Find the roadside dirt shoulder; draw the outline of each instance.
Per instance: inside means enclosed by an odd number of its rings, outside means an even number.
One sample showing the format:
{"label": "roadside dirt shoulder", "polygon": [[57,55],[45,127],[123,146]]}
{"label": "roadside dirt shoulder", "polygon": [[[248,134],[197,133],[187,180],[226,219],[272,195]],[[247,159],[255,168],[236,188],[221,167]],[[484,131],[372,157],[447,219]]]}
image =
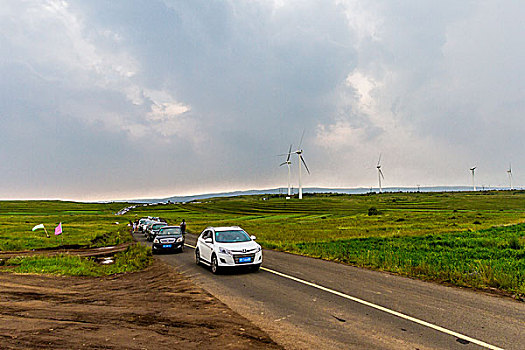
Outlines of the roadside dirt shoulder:
{"label": "roadside dirt shoulder", "polygon": [[96,278],[9,274],[0,272],[0,349],[7,349],[167,349],[207,349],[214,348],[237,349],[281,349],[266,333],[179,274],[175,270],[156,259],[152,266],[141,272]]}

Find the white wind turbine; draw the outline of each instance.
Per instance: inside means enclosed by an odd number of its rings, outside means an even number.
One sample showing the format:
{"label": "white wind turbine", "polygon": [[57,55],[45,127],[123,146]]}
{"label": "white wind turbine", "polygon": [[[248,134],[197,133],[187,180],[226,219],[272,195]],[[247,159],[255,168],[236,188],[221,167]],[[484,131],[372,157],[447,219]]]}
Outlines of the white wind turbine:
{"label": "white wind turbine", "polygon": [[512,172],[511,165],[509,162],[509,169],[507,171],[509,178],[509,185],[510,185],[509,189],[512,190]]}
{"label": "white wind turbine", "polygon": [[302,143],[304,135],[304,130],[299,144],[299,145],[298,149],[294,152],[293,153],[297,154],[299,159],[298,163],[299,165],[299,173],[298,177],[299,181],[299,199],[302,199],[302,184],[301,180],[302,166],[303,163],[306,170],[310,175],[310,172],[302,155],[303,151],[301,148]]}
{"label": "white wind turbine", "polygon": [[478,166],[473,166],[475,167],[470,168],[470,170],[472,173],[472,181],[473,191],[476,191],[475,178],[475,170],[477,167]]}
{"label": "white wind turbine", "polygon": [[382,171],[381,168],[381,163],[380,165],[381,157],[381,153],[379,156],[378,162],[376,167],[378,171],[378,177],[379,189],[379,193],[383,192],[382,191],[382,186],[381,179],[382,177],[384,181],[384,176]]}
{"label": "white wind turbine", "polygon": [[291,196],[291,187],[290,182],[291,184],[291,161],[290,161],[292,145],[290,145],[289,152],[286,154],[283,155],[287,155],[287,160],[279,165],[282,166],[286,164],[288,168],[288,196]]}

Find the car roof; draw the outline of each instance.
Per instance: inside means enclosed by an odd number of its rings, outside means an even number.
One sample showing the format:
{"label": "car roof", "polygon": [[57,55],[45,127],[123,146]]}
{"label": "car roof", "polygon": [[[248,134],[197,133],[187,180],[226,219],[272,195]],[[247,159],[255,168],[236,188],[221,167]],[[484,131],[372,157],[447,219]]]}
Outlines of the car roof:
{"label": "car roof", "polygon": [[244,230],[241,227],[237,226],[229,226],[227,227],[209,227],[206,229],[211,229],[217,232],[218,231],[223,231],[240,230]]}
{"label": "car roof", "polygon": [[180,228],[180,226],[173,226],[170,225],[162,227],[162,229],[176,228]]}

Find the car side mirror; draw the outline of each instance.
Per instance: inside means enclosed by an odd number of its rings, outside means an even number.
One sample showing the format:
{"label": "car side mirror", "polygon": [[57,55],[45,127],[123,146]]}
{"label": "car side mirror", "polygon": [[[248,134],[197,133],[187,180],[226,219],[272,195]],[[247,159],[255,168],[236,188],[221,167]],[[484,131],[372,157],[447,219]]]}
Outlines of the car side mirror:
{"label": "car side mirror", "polygon": [[252,235],[251,234],[250,238],[255,241],[256,240],[256,236]]}
{"label": "car side mirror", "polygon": [[212,243],[212,238],[206,238],[204,241],[205,243],[210,244]]}

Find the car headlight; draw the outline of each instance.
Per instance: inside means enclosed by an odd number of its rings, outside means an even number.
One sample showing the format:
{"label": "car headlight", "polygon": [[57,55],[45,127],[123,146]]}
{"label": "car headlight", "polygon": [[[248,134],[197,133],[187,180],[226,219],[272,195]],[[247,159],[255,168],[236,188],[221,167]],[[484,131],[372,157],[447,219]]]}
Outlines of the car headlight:
{"label": "car headlight", "polygon": [[153,241],[153,243],[159,243],[159,241],[156,237]]}
{"label": "car headlight", "polygon": [[226,254],[231,256],[232,255],[231,251],[225,248],[221,247],[219,247],[219,253]]}
{"label": "car headlight", "polygon": [[259,251],[260,253],[262,249],[261,246],[258,246],[257,249],[257,254]]}
{"label": "car headlight", "polygon": [[178,242],[182,242],[184,239],[182,236],[180,237],[175,241]]}

